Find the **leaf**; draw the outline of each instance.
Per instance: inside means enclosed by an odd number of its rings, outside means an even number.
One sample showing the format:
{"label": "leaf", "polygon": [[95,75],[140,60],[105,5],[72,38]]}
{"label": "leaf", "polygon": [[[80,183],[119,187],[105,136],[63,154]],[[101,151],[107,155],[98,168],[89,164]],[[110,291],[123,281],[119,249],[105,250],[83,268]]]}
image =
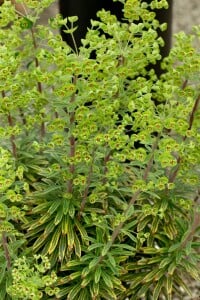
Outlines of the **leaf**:
{"label": "leaf", "polygon": [[51,254],[52,254],[56,247],[57,247],[58,243],[61,233],[61,227],[59,226],[58,225],[54,233],[53,232],[53,236],[52,236],[50,245],[48,249],[48,253]]}
{"label": "leaf", "polygon": [[7,264],[6,260],[3,265],[2,263],[0,266],[1,267],[0,278],[0,285],[1,283],[2,282],[4,278],[7,265]]}
{"label": "leaf", "polygon": [[167,275],[166,279],[166,283],[165,287],[168,294],[171,294],[172,292],[173,283],[172,276],[171,275]]}
{"label": "leaf", "polygon": [[78,266],[85,265],[85,264],[80,262],[80,260],[69,260],[66,264],[61,266],[61,271],[74,270],[74,268],[76,268]]}
{"label": "leaf", "polygon": [[37,214],[35,213],[40,213],[47,210],[47,209],[50,205],[50,203],[48,202],[44,203],[38,205],[32,209],[31,213]]}
{"label": "leaf", "polygon": [[92,282],[94,283],[91,285],[90,286],[90,292],[93,298],[95,299],[95,296],[96,298],[99,294],[99,283]]}
{"label": "leaf", "polygon": [[192,277],[196,280],[198,281],[200,280],[199,273],[199,269],[194,265],[187,260],[186,259],[182,259],[181,264],[181,266],[185,268],[186,270],[190,275]]}
{"label": "leaf", "polygon": [[170,256],[170,257],[163,258],[160,263],[159,265],[159,269],[166,267],[165,266],[170,264],[173,259],[174,258]]}
{"label": "leaf", "polygon": [[111,254],[112,253],[108,253],[108,259],[110,263],[113,267],[114,269],[116,266],[116,262],[114,258]]}
{"label": "leaf", "polygon": [[99,298],[101,299],[117,300],[117,297],[113,289],[106,287],[106,289],[100,288],[99,292],[99,296],[103,298]]}
{"label": "leaf", "polygon": [[156,249],[158,248],[148,247],[141,247],[140,249],[143,253],[148,254],[152,254],[163,253],[167,252],[168,249],[164,247],[162,248],[160,248]]}
{"label": "leaf", "polygon": [[67,234],[68,232],[68,228],[69,216],[64,216],[62,219],[61,227],[62,229],[62,234]]}
{"label": "leaf", "polygon": [[127,230],[123,229],[121,231],[124,235],[129,237],[133,242],[137,243],[137,238]]}
{"label": "leaf", "polygon": [[171,246],[170,247],[168,250],[168,252],[173,252],[178,249],[179,249],[179,248],[181,245],[180,241],[179,243],[174,244]]}
{"label": "leaf", "polygon": [[47,187],[42,191],[38,191],[34,193],[34,196],[40,197],[45,196],[51,193],[52,192],[60,189],[60,186],[56,186],[55,184],[55,186],[47,188]]}
{"label": "leaf", "polygon": [[106,255],[112,245],[111,241],[110,243],[109,241],[103,248],[101,255],[104,256]]}
{"label": "leaf", "polygon": [[46,240],[46,236],[45,238],[44,234],[43,234],[38,237],[40,238],[37,238],[37,239],[34,243],[32,247],[34,251],[38,251],[44,244]]}
{"label": "leaf", "polygon": [[70,218],[68,222],[67,225],[68,223],[67,238],[67,242],[69,250],[72,250],[74,245],[74,226],[73,226],[71,221]]}
{"label": "leaf", "polygon": [[143,230],[150,222],[151,225],[152,221],[152,216],[149,216],[145,217],[141,222],[140,220],[137,226],[137,230],[138,232]]}
{"label": "leaf", "polygon": [[63,208],[61,205],[58,210],[54,220],[54,224],[57,225],[62,221],[63,215]]}
{"label": "leaf", "polygon": [[81,277],[82,271],[78,271],[73,273],[72,273],[68,276],[70,279],[71,280],[78,279],[76,278]]}
{"label": "leaf", "polygon": [[81,283],[81,288],[84,288],[92,281],[91,274],[90,274],[84,278]]}
{"label": "leaf", "polygon": [[67,300],[75,300],[73,299],[77,300],[77,296],[80,291],[82,288],[80,282],[78,282],[71,290],[68,295]]}
{"label": "leaf", "polygon": [[86,268],[85,266],[82,270],[81,277],[82,279],[86,277],[90,272],[91,271],[89,267],[87,266]]}
{"label": "leaf", "polygon": [[97,248],[99,248],[103,246],[103,244],[101,243],[97,243],[93,244],[88,247],[88,251],[91,251]]}
{"label": "leaf", "polygon": [[98,266],[95,271],[94,278],[95,283],[98,283],[101,277],[101,274],[102,270],[100,266]]}
{"label": "leaf", "polygon": [[164,278],[160,278],[162,279],[159,279],[153,291],[153,299],[151,300],[158,300],[159,298],[160,293],[163,286]]}
{"label": "leaf", "polygon": [[131,250],[129,251],[133,252],[133,255],[136,251],[137,250],[133,247],[127,244],[113,244],[113,248],[116,247],[117,248]]}
{"label": "leaf", "polygon": [[143,297],[147,294],[146,293],[149,289],[152,283],[151,280],[150,282],[143,284],[143,285],[139,290],[137,294],[137,296],[138,298]]}
{"label": "leaf", "polygon": [[79,257],[81,257],[81,245],[78,237],[76,233],[74,231],[74,244],[75,254]]}
{"label": "leaf", "polygon": [[54,200],[48,211],[49,214],[51,215],[57,210],[60,205],[60,200]]}
{"label": "leaf", "polygon": [[102,270],[101,275],[101,276],[103,279],[107,287],[108,287],[112,289],[113,289],[113,284],[111,278],[112,278],[111,275],[107,274],[106,272]]}
{"label": "leaf", "polygon": [[51,234],[54,229],[55,231],[55,227],[54,220],[53,220],[47,224],[44,231],[44,235],[45,237],[49,236],[50,232]]}
{"label": "leaf", "polygon": [[66,214],[68,213],[69,209],[70,203],[69,199],[65,199],[65,198],[61,201],[63,201],[63,214],[67,215]]}
{"label": "leaf", "polygon": [[174,261],[169,265],[168,269],[168,273],[169,275],[173,275],[173,274],[177,267],[176,261]]}
{"label": "leaf", "polygon": [[59,260],[62,261],[63,261],[64,257],[65,257],[66,251],[67,242],[66,235],[61,235],[61,237],[59,241]]}
{"label": "leaf", "polygon": [[173,277],[174,281],[175,282],[179,285],[178,286],[183,288],[187,294],[191,296],[192,298],[192,294],[191,291],[182,279],[177,273],[178,272],[176,272]]}
{"label": "leaf", "polygon": [[80,223],[76,217],[74,220],[74,224],[75,224],[81,236],[83,243],[84,241],[87,245],[88,243],[88,237],[87,233],[85,229]]}
{"label": "leaf", "polygon": [[77,30],[78,26],[76,26],[72,28],[67,30],[64,30],[62,31],[68,34],[71,34],[75,32]]}
{"label": "leaf", "polygon": [[89,298],[88,290],[85,288],[81,290],[78,300],[88,300]]}
{"label": "leaf", "polygon": [[95,257],[89,264],[89,268],[90,270],[96,266],[100,261],[99,257]]}
{"label": "leaf", "polygon": [[146,283],[150,281],[151,283],[154,277],[158,272],[159,270],[157,266],[156,268],[155,268],[151,271],[145,276],[144,275],[143,282]]}
{"label": "leaf", "polygon": [[152,234],[155,234],[157,232],[159,223],[160,222],[160,218],[157,216],[155,217],[154,217],[151,227]]}

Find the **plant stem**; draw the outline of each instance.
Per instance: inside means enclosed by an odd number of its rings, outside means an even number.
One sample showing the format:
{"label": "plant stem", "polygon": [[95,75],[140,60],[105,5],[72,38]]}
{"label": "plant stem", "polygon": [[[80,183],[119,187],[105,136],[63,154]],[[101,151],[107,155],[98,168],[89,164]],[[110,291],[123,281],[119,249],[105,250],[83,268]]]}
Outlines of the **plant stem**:
{"label": "plant stem", "polygon": [[[196,99],[196,100],[194,104],[193,108],[189,117],[189,125],[188,130],[192,130],[191,129],[193,125],[194,120],[194,116],[198,108],[200,101],[200,94]],[[174,182],[178,173],[180,166],[181,162],[181,158],[179,155],[177,158],[177,164],[174,171],[173,171],[169,177],[169,182],[172,183]],[[184,142],[187,138],[186,134],[183,138],[183,140]]]}
{"label": "plant stem", "polygon": [[195,212],[194,217],[194,219],[191,227],[190,230],[185,238],[181,244],[181,247],[182,249],[186,247],[187,243],[192,240],[197,228],[200,226],[200,212]]}
{"label": "plant stem", "polygon": [[5,255],[5,258],[7,262],[7,269],[8,271],[11,267],[11,260],[10,255],[8,250],[7,241],[6,233],[4,232],[2,232],[2,243]]}
{"label": "plant stem", "polygon": [[[10,138],[10,139],[12,150],[13,157],[16,158],[17,156],[17,150],[15,142],[15,136],[12,134]],[[7,118],[8,122],[8,123],[10,127],[13,127],[13,119],[9,111]],[[6,96],[6,95],[5,91],[2,91],[2,97],[5,98]]]}
{"label": "plant stem", "polygon": [[[45,125],[44,120],[41,124],[40,131],[41,137],[43,140],[43,136],[44,138],[46,132],[45,127]],[[31,28],[31,32],[33,43],[34,49],[37,49],[37,45],[34,32],[33,28]],[[42,94],[42,83],[38,81],[37,84],[37,88],[39,93]],[[35,66],[38,67],[39,67],[39,62],[37,57],[35,57]],[[41,114],[44,119],[44,113]]]}
{"label": "plant stem", "polygon": [[[68,193],[72,194],[73,190],[73,179],[75,171],[75,166],[73,162],[69,164],[69,173],[71,174],[71,178],[68,182]],[[73,159],[75,157],[76,147],[76,143],[75,138],[72,133],[71,136],[69,138],[69,142],[70,148],[69,157]],[[71,130],[73,126],[75,121],[75,112],[73,111],[69,113],[70,125]],[[71,97],[70,102],[71,103],[75,102],[76,98],[75,91]],[[72,83],[75,85],[77,80],[76,76],[74,76],[73,79]]]}
{"label": "plant stem", "polygon": [[[10,138],[12,148],[12,152],[15,159],[17,156],[17,151],[15,141],[15,135],[12,134]],[[11,128],[12,126],[13,128],[13,120],[11,115],[9,112],[8,117],[8,122]]]}
{"label": "plant stem", "polygon": [[80,210],[78,214],[78,215],[79,221],[81,217],[84,210],[87,198],[89,191],[90,184],[91,182],[91,178],[93,171],[93,165],[94,159],[93,159],[89,169],[86,185],[84,192],[82,201],[80,206]]}
{"label": "plant stem", "polygon": [[[146,180],[147,180],[149,173],[150,172],[153,165],[154,154],[156,149],[157,149],[159,140],[160,138],[160,133],[156,138],[156,139],[153,145],[152,146],[152,153],[148,163],[144,171],[143,179]],[[113,232],[110,240],[108,243],[109,246],[108,250],[110,249],[115,240],[123,226],[126,221],[126,219],[125,217],[125,221],[121,221],[118,226],[117,226]],[[129,214],[130,207],[134,204],[141,192],[141,191],[139,188],[134,194],[131,199],[126,209],[123,213],[124,216],[127,217],[128,212]],[[105,255],[101,255],[99,258],[99,263],[105,258],[106,254]]]}

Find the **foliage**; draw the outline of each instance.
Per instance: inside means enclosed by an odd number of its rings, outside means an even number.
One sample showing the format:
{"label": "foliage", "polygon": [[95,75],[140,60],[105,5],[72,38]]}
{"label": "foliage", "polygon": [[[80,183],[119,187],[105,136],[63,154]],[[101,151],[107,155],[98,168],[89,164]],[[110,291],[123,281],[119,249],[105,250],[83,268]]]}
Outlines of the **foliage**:
{"label": "foliage", "polygon": [[[66,23],[66,31],[73,36],[77,17],[70,17],[64,20],[59,15],[49,21],[49,27],[37,25],[37,20],[43,8],[50,4],[50,0],[34,1],[23,1],[30,10],[26,16],[18,16],[9,0],[0,7],[1,16],[0,23],[0,167],[0,223],[1,237],[0,260],[1,267],[0,286],[1,299],[41,299],[95,300],[106,299],[131,300],[143,298],[157,300],[162,294],[165,299],[171,300],[174,292],[181,292],[180,287],[190,293],[185,280],[185,273],[199,281],[199,235],[198,230],[200,223],[199,203],[200,155],[199,67],[200,57],[198,50],[194,45],[194,40],[199,41],[200,28],[195,26],[193,35],[177,34],[175,44],[169,56],[161,63],[165,71],[159,79],[152,68],[161,57],[158,49],[163,46],[163,40],[157,35],[157,29],[165,30],[166,24],[159,24],[149,6],[153,9],[167,7],[167,1],[153,1],[149,4],[136,0],[124,0],[124,22],[117,21],[115,16],[103,10],[98,13],[100,21],[91,21],[91,27],[79,50],[74,52],[52,30]],[[45,280],[50,278],[50,289]],[[46,260],[50,263],[42,270]]]}

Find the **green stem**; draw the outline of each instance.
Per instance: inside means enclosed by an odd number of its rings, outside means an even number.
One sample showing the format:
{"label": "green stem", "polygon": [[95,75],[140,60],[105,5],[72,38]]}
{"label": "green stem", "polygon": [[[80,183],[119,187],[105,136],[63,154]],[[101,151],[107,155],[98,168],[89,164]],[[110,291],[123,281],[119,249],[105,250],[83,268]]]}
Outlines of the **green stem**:
{"label": "green stem", "polygon": [[[125,217],[125,221],[120,222],[113,232],[110,240],[108,243],[108,250],[110,249],[115,241],[121,230],[126,221],[127,214],[129,213],[130,208],[136,201],[141,192],[141,190],[137,190],[132,197],[126,209],[123,213],[123,214]],[[150,172],[153,165],[154,155],[156,148],[157,150],[159,140],[160,138],[160,134],[159,134],[156,139],[152,147],[152,153],[148,163],[144,171],[143,178],[145,180],[147,180],[149,173]],[[99,263],[106,257],[106,253],[105,255],[101,255],[99,258]]]}
{"label": "green stem", "polygon": [[[41,124],[40,131],[41,137],[43,140],[43,136],[44,138],[46,132],[44,120]],[[31,28],[31,32],[33,43],[34,49],[37,49],[37,45],[34,32],[33,28]],[[42,83],[38,81],[37,84],[37,88],[39,93],[42,94]],[[35,59],[35,66],[38,67],[39,67],[39,62],[36,56]],[[44,113],[42,113],[42,117],[44,118]]]}
{"label": "green stem", "polygon": [[5,257],[7,264],[7,269],[9,270],[11,267],[11,260],[10,255],[8,250],[7,241],[6,233],[4,232],[2,232],[2,243],[5,255]]}
{"label": "green stem", "polygon": [[[71,178],[68,182],[68,193],[72,194],[73,190],[73,179],[75,171],[75,167],[74,163],[70,163],[69,168],[69,173],[71,174]],[[70,137],[69,136],[69,141],[70,149],[69,156],[70,158],[74,158],[75,157],[76,147],[76,143],[75,138],[72,133]],[[71,130],[75,122],[75,113],[74,111],[69,113],[70,125]],[[76,94],[74,92],[70,100],[71,103],[75,102],[76,98]],[[73,78],[73,84],[76,85],[77,79],[75,75]],[[67,110],[66,111],[67,113]]]}
{"label": "green stem", "polygon": [[[200,94],[196,99],[195,103],[194,104],[193,108],[189,117],[189,123],[188,130],[192,130],[191,129],[193,125],[194,120],[194,116],[198,108],[200,101]],[[181,162],[181,158],[179,155],[177,158],[177,164],[174,170],[169,177],[169,182],[172,183],[175,181],[177,175],[180,168]],[[183,140],[184,142],[187,138],[186,134],[183,138]]]}

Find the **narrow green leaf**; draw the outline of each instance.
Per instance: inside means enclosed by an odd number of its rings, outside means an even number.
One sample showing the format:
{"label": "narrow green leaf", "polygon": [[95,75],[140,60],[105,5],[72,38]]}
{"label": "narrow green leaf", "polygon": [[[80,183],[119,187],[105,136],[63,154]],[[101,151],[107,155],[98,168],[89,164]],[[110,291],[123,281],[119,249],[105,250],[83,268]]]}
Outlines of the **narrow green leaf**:
{"label": "narrow green leaf", "polygon": [[74,220],[74,222],[81,236],[83,242],[87,243],[88,245],[88,235],[85,229],[80,223],[76,217]]}
{"label": "narrow green leaf", "polygon": [[160,278],[162,279],[159,279],[153,291],[153,299],[151,300],[158,300],[160,295],[161,290],[163,286],[163,284],[164,278]]}
{"label": "narrow green leaf", "polygon": [[72,273],[68,276],[70,279],[71,280],[78,279],[76,278],[81,277],[82,273],[82,271],[79,271]]}
{"label": "narrow green leaf", "polygon": [[111,254],[112,253],[108,253],[108,259],[111,265],[115,268],[116,266],[116,262],[114,258]]}
{"label": "narrow green leaf", "polygon": [[112,279],[111,275],[107,274],[106,272],[102,270],[101,275],[101,276],[103,279],[107,287],[111,288],[112,289],[113,289],[113,285],[112,281],[111,277]]}
{"label": "narrow green leaf", "polygon": [[143,284],[143,285],[139,290],[137,294],[137,298],[138,296],[137,300],[139,298],[141,297],[145,297],[146,294],[150,287],[152,283],[151,280],[150,282]]}
{"label": "narrow green leaf", "polygon": [[143,282],[146,283],[150,281],[152,281],[152,280],[156,274],[157,274],[159,270],[157,266],[156,268],[155,268],[151,271],[145,276],[144,275]]}
{"label": "narrow green leaf", "polygon": [[68,232],[68,228],[69,216],[63,216],[61,225],[62,229],[62,234],[67,234]]}
{"label": "narrow green leaf", "polygon": [[58,225],[54,233],[53,232],[53,236],[52,236],[50,245],[48,249],[48,253],[51,254],[52,254],[52,253],[55,249],[57,247],[58,243],[61,233],[61,227],[59,226]]}
{"label": "narrow green leaf", "polygon": [[47,224],[44,231],[44,236],[46,237],[51,233],[53,232],[51,231],[55,230],[55,227],[54,220],[53,220]]}
{"label": "narrow green leaf", "polygon": [[98,266],[95,271],[94,278],[95,283],[98,283],[101,277],[101,274],[102,270],[100,266]]}
{"label": "narrow green leaf", "polygon": [[63,215],[63,209],[61,205],[57,211],[57,213],[54,220],[54,224],[57,225],[62,221]]}
{"label": "narrow green leaf", "polygon": [[85,288],[81,290],[78,300],[88,300],[90,298],[88,293],[88,289],[86,288]]}
{"label": "narrow green leaf", "polygon": [[168,252],[173,252],[177,250],[177,248],[178,250],[181,245],[181,243],[177,243],[175,244],[174,244],[171,246],[170,247],[168,250]]}
{"label": "narrow green leaf", "polygon": [[60,201],[58,200],[54,200],[48,211],[48,212],[50,215],[54,213],[56,211],[60,205]]}
{"label": "narrow green leaf", "polygon": [[82,269],[81,277],[84,278],[91,272],[91,270],[88,266]]}
{"label": "narrow green leaf", "polygon": [[165,266],[170,264],[173,258],[174,257],[165,257],[167,258],[163,258],[160,263],[159,265],[159,269],[161,269],[165,267]]}
{"label": "narrow green leaf", "polygon": [[178,272],[176,272],[173,277],[174,281],[175,282],[179,285],[178,286],[182,287],[187,294],[192,297],[192,295],[191,291],[188,286],[187,286],[185,282],[177,273]]}
{"label": "narrow green leaf", "polygon": [[166,287],[167,294],[171,294],[172,292],[173,283],[172,276],[171,275],[167,275],[165,289]]}
{"label": "narrow green leaf", "polygon": [[7,265],[7,263],[5,260],[4,264],[2,264],[0,265],[1,269],[0,276],[0,284],[2,282],[4,278]]}
{"label": "narrow green leaf", "polygon": [[171,261],[173,262],[169,265],[168,269],[168,273],[169,275],[173,275],[173,274],[177,267],[176,261]]}
{"label": "narrow green leaf", "polygon": [[143,219],[143,220],[139,222],[137,226],[137,230],[138,232],[143,230],[147,225],[152,223],[152,216],[148,216]]}
{"label": "narrow green leaf", "polygon": [[106,255],[110,248],[111,248],[112,244],[111,242],[108,242],[103,248],[101,255],[104,256]]}
{"label": "narrow green leaf", "polygon": [[99,257],[95,257],[89,264],[89,268],[90,270],[96,266],[99,262]]}
{"label": "narrow green leaf", "polygon": [[154,218],[151,226],[151,230],[154,235],[158,230],[158,227],[160,222],[160,218],[157,216],[155,217]]}
{"label": "narrow green leaf", "polygon": [[72,250],[74,246],[74,227],[70,219],[68,223],[67,239],[68,246],[69,250]]}
{"label": "narrow green leaf", "polygon": [[198,281],[200,280],[199,273],[199,269],[194,265],[187,260],[186,259],[182,259],[181,264],[181,266],[185,268],[186,270],[191,276],[192,277],[196,280]]}
{"label": "narrow green leaf", "polygon": [[34,251],[38,251],[44,244],[46,241],[46,236],[45,238],[44,234],[43,234],[39,236],[35,242],[32,247]]}
{"label": "narrow green leaf", "polygon": [[85,288],[92,280],[91,276],[90,275],[90,274],[84,278],[81,283],[81,288]]}
{"label": "narrow green leaf", "polygon": [[88,247],[88,251],[91,251],[97,248],[99,248],[103,246],[103,244],[101,243],[97,243],[93,244]]}
{"label": "narrow green leaf", "polygon": [[70,204],[70,200],[69,199],[65,199],[65,198],[61,201],[63,201],[63,214],[67,215],[66,214],[68,213]]}
{"label": "narrow green leaf", "polygon": [[74,245],[75,253],[80,259],[81,255],[81,245],[78,237],[76,233],[74,231]]}
{"label": "narrow green leaf", "polygon": [[62,261],[63,261],[64,258],[66,253],[67,242],[66,235],[61,235],[59,242],[59,260]]}
{"label": "narrow green leaf", "polygon": [[90,286],[90,292],[93,298],[95,299],[95,296],[96,298],[99,294],[99,283],[92,282],[94,283],[91,285]]}
{"label": "narrow green leaf", "polygon": [[78,295],[82,287],[81,286],[80,282],[78,282],[71,290],[68,295],[67,300],[75,300],[77,299],[77,295]]}
{"label": "narrow green leaf", "polygon": [[[45,196],[53,192],[54,191],[58,190],[61,188],[58,186],[54,186],[52,187],[46,188],[42,191],[38,191],[34,193],[34,196],[41,197]],[[55,201],[57,201],[56,199]]]}
{"label": "narrow green leaf", "polygon": [[31,212],[32,213],[34,214],[39,213],[46,211],[47,211],[48,207],[49,209],[50,203],[49,202],[45,202],[45,203],[40,204],[33,208]]}
{"label": "narrow green leaf", "polygon": [[113,289],[108,287],[105,288],[107,289],[100,288],[99,291],[99,295],[101,298],[99,299],[104,299],[109,300],[107,299],[112,300],[110,299],[114,300],[117,300],[117,297]]}

